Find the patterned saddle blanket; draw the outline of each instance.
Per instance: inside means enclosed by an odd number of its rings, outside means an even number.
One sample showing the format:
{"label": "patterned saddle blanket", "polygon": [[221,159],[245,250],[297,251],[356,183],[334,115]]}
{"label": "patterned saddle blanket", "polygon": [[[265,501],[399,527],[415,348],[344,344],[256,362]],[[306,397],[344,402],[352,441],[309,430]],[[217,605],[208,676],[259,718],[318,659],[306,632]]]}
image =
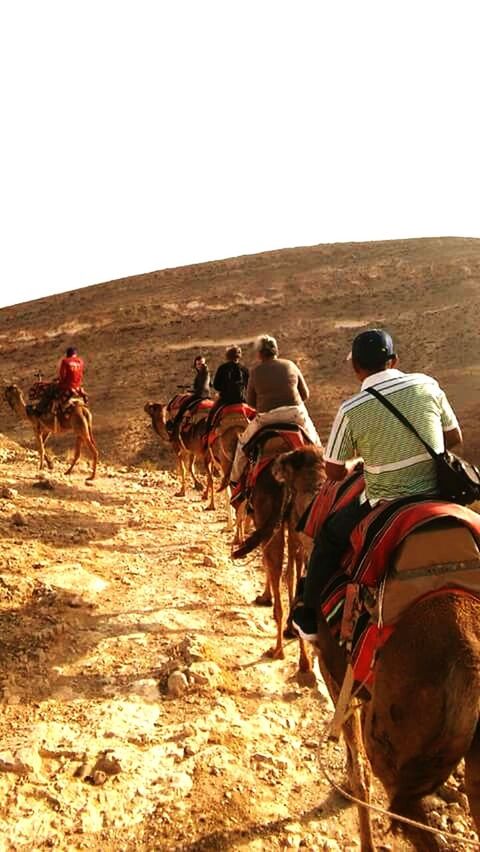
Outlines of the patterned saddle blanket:
{"label": "patterned saddle blanket", "polygon": [[[333,634],[350,648],[355,680],[371,687],[374,677],[374,665],[381,646],[387,641],[404,612],[417,601],[430,595],[447,593],[470,594],[480,598],[480,515],[466,507],[434,499],[408,498],[390,503],[379,504],[354,530],[350,538],[350,547],[344,557],[341,568],[328,580],[322,593],[320,606]],[[326,482],[298,525],[306,535],[317,535],[328,514],[343,507],[363,490],[363,476],[357,473],[340,483]],[[321,499],[322,494],[329,509],[326,513]]]}

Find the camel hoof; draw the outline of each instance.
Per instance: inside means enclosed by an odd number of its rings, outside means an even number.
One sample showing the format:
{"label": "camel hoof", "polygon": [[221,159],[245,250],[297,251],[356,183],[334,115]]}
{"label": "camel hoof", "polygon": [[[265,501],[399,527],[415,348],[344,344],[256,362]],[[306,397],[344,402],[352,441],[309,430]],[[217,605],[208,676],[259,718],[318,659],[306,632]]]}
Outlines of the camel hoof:
{"label": "camel hoof", "polygon": [[178,491],[180,492],[175,492],[174,496],[177,497],[184,497],[186,496],[185,491]]}
{"label": "camel hoof", "polygon": [[65,471],[65,476],[70,476],[72,473],[72,468],[70,468]]}
{"label": "camel hoof", "polygon": [[204,507],[204,511],[215,511],[215,507],[214,505],[211,505]]}
{"label": "camel hoof", "polygon": [[312,669],[303,671],[299,670],[296,675],[296,681],[300,686],[304,686],[309,688],[313,688],[317,686],[317,681],[314,673]]}
{"label": "camel hoof", "polygon": [[281,660],[285,659],[285,655],[283,649],[284,648],[280,648],[275,647],[270,649],[266,652],[265,656],[273,660]]}
{"label": "camel hoof", "polygon": [[273,605],[272,599],[271,598],[264,595],[258,595],[254,600],[254,604],[258,606],[262,606],[269,607]]}
{"label": "camel hoof", "polygon": [[90,487],[94,485],[94,483],[93,478],[90,477],[85,480],[85,485],[90,486]]}

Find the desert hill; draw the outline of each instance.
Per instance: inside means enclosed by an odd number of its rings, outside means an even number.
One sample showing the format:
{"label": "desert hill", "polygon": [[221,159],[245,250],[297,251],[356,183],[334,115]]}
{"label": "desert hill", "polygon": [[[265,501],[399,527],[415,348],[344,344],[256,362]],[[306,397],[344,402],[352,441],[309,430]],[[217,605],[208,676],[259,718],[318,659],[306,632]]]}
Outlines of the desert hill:
{"label": "desert hill", "polygon": [[[150,457],[167,462],[171,456],[152,434],[142,407],[146,399],[168,399],[178,386],[191,381],[193,356],[201,350],[213,371],[221,360],[226,343],[247,343],[263,330],[276,334],[283,354],[299,361],[312,391],[310,407],[322,438],[326,438],[339,401],[357,388],[345,357],[355,331],[373,323],[387,327],[395,337],[403,368],[430,372],[441,381],[461,418],[468,452],[480,461],[480,440],[476,436],[476,422],[480,404],[480,360],[477,350],[477,311],[480,306],[480,239],[442,238],[364,243],[335,244],[283,250],[139,275],[10,307],[0,310],[0,345],[3,381],[16,381],[26,390],[38,369],[50,377],[65,346],[74,342],[85,357],[96,431],[103,458],[132,464]],[[29,426],[18,424],[4,403],[0,405],[0,431],[24,441],[29,439]]]}

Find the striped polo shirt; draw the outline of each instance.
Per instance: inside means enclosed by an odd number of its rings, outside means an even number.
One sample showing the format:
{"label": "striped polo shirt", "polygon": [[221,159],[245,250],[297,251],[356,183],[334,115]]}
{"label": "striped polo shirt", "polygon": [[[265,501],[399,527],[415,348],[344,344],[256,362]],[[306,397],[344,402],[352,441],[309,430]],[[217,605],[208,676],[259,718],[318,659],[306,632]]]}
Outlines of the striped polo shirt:
{"label": "striped polo shirt", "polygon": [[365,391],[369,387],[374,387],[391,401],[413,425],[421,436],[436,452],[444,450],[443,432],[458,427],[458,422],[444,392],[433,378],[423,374],[406,374],[396,369],[388,369],[367,377],[362,384],[361,391],[341,405],[334,421],[325,454],[326,461],[341,464],[357,456],[363,457],[366,485],[366,495],[372,505],[383,499],[391,500],[406,496],[437,491],[435,464],[422,444],[380,401]]}

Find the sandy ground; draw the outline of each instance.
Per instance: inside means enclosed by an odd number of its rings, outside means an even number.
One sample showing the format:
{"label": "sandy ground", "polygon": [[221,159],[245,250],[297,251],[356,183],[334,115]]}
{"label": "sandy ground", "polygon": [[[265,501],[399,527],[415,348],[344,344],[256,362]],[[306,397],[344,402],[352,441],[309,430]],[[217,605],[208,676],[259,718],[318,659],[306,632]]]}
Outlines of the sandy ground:
{"label": "sandy ground", "polygon": [[[285,662],[273,662],[264,656],[275,638],[271,611],[251,605],[264,580],[258,555],[237,564],[231,561],[225,509],[204,513],[200,496],[193,491],[183,500],[173,496],[178,484],[170,472],[100,466],[99,480],[89,489],[84,482],[86,467],[71,479],[64,478],[60,462],[49,477],[38,477],[35,454],[3,438],[0,442],[1,632],[0,850],[56,848],[60,850],[275,850],[279,849],[354,850],[358,848],[356,811],[331,789],[318,768],[318,747],[332,709],[321,680],[313,688],[297,683],[297,643],[288,642]],[[472,836],[459,773],[431,800],[432,820],[458,833],[459,842],[448,848],[461,849],[461,836]],[[343,784],[343,747],[329,744],[326,754],[330,771]],[[374,818],[381,850],[409,848],[387,833],[387,822]]]}

